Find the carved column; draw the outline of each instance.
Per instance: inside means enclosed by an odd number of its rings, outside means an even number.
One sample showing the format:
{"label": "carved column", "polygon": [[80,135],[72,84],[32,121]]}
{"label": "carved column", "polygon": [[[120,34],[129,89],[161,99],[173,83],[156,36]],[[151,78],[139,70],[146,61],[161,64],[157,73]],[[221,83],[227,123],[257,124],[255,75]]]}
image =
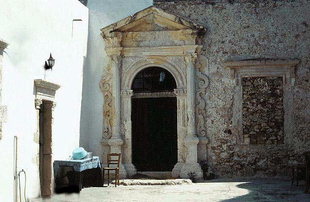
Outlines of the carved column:
{"label": "carved column", "polygon": [[133,90],[127,89],[121,91],[122,99],[122,132],[124,139],[124,147],[123,145],[124,150],[123,154],[124,166],[129,177],[135,175],[136,173],[136,169],[132,162],[132,131],[131,110],[131,99],[133,94]]}
{"label": "carved column", "polygon": [[186,137],[184,141],[187,149],[187,154],[184,166],[182,167],[180,175],[181,178],[189,178],[189,173],[195,173],[195,176],[197,179],[201,179],[203,175],[200,165],[197,162],[197,145],[199,141],[197,134],[196,128],[195,111],[195,99],[196,95],[195,86],[195,69],[194,65],[197,56],[194,54],[186,55],[185,58],[187,65],[187,120],[187,133]]}
{"label": "carved column", "polygon": [[174,89],[174,92],[177,97],[177,133],[178,153],[178,161],[175,165],[172,171],[172,177],[177,178],[179,178],[181,170],[185,162],[185,157],[186,157],[184,145],[184,139],[186,136],[187,131],[186,124],[186,89],[181,88],[179,89]]}
{"label": "carved column", "polygon": [[[110,152],[113,153],[122,153],[122,149],[123,141],[121,135],[121,100],[120,81],[120,77],[121,57],[118,55],[112,55],[110,56],[111,60],[111,66],[113,74],[112,85],[112,93],[114,100],[114,109],[115,109],[112,128],[112,136],[108,141],[108,143],[110,147]],[[120,177],[125,178],[127,174],[122,163],[121,162],[120,169]]]}

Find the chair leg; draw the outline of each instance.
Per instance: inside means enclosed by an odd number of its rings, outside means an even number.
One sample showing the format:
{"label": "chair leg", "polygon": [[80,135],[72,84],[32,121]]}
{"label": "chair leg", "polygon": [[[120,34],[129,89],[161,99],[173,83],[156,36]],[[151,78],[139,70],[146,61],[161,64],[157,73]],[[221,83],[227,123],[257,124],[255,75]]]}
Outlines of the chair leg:
{"label": "chair leg", "polygon": [[115,188],[117,185],[117,170],[115,170]]}
{"label": "chair leg", "polygon": [[108,169],[108,187],[109,185],[109,175],[110,171]]}
{"label": "chair leg", "polygon": [[118,171],[118,187],[120,185],[120,181],[119,176],[120,178],[119,173],[119,169]]}
{"label": "chair leg", "polygon": [[105,170],[103,168],[103,185],[104,187],[105,174]]}

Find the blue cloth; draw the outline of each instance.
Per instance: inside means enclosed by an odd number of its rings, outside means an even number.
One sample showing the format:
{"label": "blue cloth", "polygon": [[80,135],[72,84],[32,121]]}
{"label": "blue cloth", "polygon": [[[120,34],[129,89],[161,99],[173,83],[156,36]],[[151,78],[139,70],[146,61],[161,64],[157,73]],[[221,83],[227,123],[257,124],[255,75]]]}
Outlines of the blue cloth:
{"label": "blue cloth", "polygon": [[72,167],[74,171],[79,172],[81,172],[85,170],[90,169],[101,167],[100,160],[98,156],[93,156],[93,158],[88,158],[80,160],[55,160],[53,164],[54,170],[54,175],[57,175],[58,171],[60,167]]}

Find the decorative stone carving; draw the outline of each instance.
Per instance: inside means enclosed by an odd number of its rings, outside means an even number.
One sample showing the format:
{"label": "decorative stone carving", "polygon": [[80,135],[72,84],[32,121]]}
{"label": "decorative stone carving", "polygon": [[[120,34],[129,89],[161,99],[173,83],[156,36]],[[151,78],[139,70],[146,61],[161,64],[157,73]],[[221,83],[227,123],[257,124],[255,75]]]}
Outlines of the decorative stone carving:
{"label": "decorative stone carving", "polygon": [[197,128],[197,132],[198,136],[206,136],[206,131],[207,127],[206,122],[207,124],[207,117],[206,104],[207,104],[205,96],[206,96],[206,92],[209,84],[209,78],[203,72],[197,71],[196,72],[196,78],[197,76],[196,83],[196,104]]}
{"label": "decorative stone carving", "polygon": [[[114,151],[123,152],[123,159],[122,168],[126,169],[128,175],[133,175],[136,171],[132,163],[131,104],[131,98],[155,96],[156,97],[177,97],[177,115],[178,161],[171,172],[174,177],[180,177],[189,178],[188,173],[195,172],[198,178],[202,177],[201,169],[197,161],[197,146],[199,139],[197,138],[196,129],[195,101],[196,97],[195,83],[196,77],[195,62],[197,58],[197,52],[200,47],[196,40],[198,33],[202,33],[205,31],[203,27],[179,18],[154,7],[151,7],[144,10],[102,29],[101,34],[106,43],[106,51],[111,60],[106,72],[104,74],[100,83],[100,87],[104,95],[104,115],[106,128],[104,137],[110,146],[110,151]],[[132,94],[131,85],[136,74],[145,68],[157,66],[165,69],[171,73],[175,79],[177,88],[173,93],[146,93]],[[114,138],[113,124],[119,125],[121,137]],[[120,124],[114,123],[114,118],[120,118]],[[116,104],[120,101],[121,108]],[[202,76],[198,77],[206,82]],[[206,84],[201,84],[202,88]],[[120,92],[117,90],[124,89]],[[119,141],[123,139],[124,142]]]}
{"label": "decorative stone carving", "polygon": [[38,111],[41,107],[42,101],[42,99],[35,99],[35,107]]}
{"label": "decorative stone carving", "polygon": [[182,88],[178,89],[174,89],[174,92],[176,96],[181,96],[179,97],[183,96],[186,96],[186,91],[187,93],[186,89]]}
{"label": "decorative stone carving", "polygon": [[207,134],[207,113],[206,104],[207,106],[206,95],[207,89],[209,85],[209,78],[203,72],[203,68],[197,68],[196,71],[196,120],[197,134],[199,139],[198,148],[198,160],[199,162],[207,159],[207,145],[208,141]]}
{"label": "decorative stone carving", "polygon": [[112,136],[112,132],[114,111],[114,100],[112,94],[112,72],[111,68],[112,68],[111,64],[109,64],[101,80],[100,84],[100,88],[103,94],[104,98],[103,114],[104,118],[104,125],[105,129],[103,131],[103,138],[108,139]]}
{"label": "decorative stone carving", "polygon": [[126,98],[128,98],[132,97],[133,93],[133,90],[122,90],[121,93],[122,96]]}
{"label": "decorative stone carving", "polygon": [[184,57],[187,65],[188,68],[190,65],[194,65],[196,61],[197,57],[197,54],[195,53],[190,53],[188,54]]}

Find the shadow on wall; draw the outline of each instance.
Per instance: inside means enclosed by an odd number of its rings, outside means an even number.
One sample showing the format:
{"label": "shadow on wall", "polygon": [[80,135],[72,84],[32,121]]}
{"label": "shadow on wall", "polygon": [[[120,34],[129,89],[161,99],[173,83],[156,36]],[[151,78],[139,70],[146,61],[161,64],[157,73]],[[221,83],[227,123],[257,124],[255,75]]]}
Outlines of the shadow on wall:
{"label": "shadow on wall", "polygon": [[[80,145],[90,151],[90,147],[96,155],[102,154],[101,147],[103,117],[103,97],[99,88],[99,84],[106,65],[108,61],[105,53],[104,52],[104,45],[103,40],[100,34],[100,29],[150,6],[153,4],[153,0],[138,0],[140,1],[132,0],[87,0],[87,5],[89,12],[89,20],[88,41],[87,56],[85,59],[83,75],[83,86],[82,101],[81,118],[80,129],[81,133],[80,140]],[[79,0],[84,4],[86,0]]]}

